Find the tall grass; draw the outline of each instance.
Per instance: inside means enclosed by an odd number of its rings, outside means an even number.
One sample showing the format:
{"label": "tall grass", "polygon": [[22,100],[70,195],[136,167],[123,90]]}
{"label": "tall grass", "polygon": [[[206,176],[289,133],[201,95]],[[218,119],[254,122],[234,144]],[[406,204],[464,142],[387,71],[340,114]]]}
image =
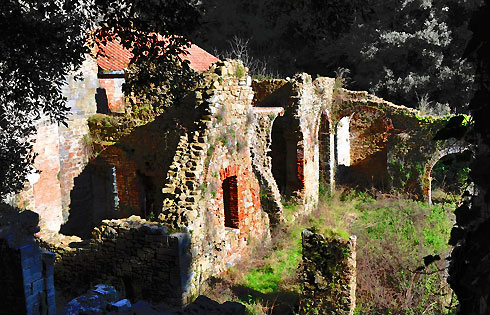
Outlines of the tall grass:
{"label": "tall grass", "polygon": [[451,292],[446,282],[446,276],[445,269],[448,265],[444,259],[424,268],[418,268],[424,265],[422,260],[425,256],[437,254],[444,258],[448,255],[450,249],[447,244],[452,224],[452,212],[454,205],[442,205],[430,206],[425,203],[395,198],[383,198],[375,200],[364,200],[355,207],[357,219],[352,224],[350,231],[358,236],[357,261],[358,274],[357,279],[358,314],[443,314],[448,313],[446,307],[450,305]]}
{"label": "tall grass", "polygon": [[356,192],[346,193],[338,192],[330,196],[321,194],[318,208],[308,216],[297,216],[301,209],[293,203],[286,204],[284,212],[285,222],[277,228],[271,247],[265,248],[258,246],[256,252],[230,270],[227,274],[220,278],[209,293],[211,297],[221,301],[228,300],[237,300],[245,304],[249,314],[293,314],[297,312],[300,290],[298,281],[297,268],[301,260],[301,231],[305,228],[313,228],[324,234],[348,237],[350,233],[357,235],[357,314],[447,314],[446,308],[450,303],[450,291],[446,283],[444,268],[446,264],[444,259],[419,270],[424,256],[438,254],[444,258],[450,249],[447,243],[452,222],[452,212],[455,204],[439,204],[431,207],[425,203],[394,197],[379,196],[375,199],[368,194]]}

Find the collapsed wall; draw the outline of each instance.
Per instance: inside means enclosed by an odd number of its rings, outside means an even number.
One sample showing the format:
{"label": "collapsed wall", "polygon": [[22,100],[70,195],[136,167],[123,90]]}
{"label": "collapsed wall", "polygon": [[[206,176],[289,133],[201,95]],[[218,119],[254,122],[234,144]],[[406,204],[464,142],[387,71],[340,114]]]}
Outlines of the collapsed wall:
{"label": "collapsed wall", "polygon": [[158,302],[165,302],[172,305],[183,305],[182,287],[185,282],[188,272],[189,260],[189,235],[185,233],[177,233],[169,234],[167,229],[156,223],[147,221],[136,216],[132,216],[126,219],[112,220],[104,220],[102,224],[93,230],[91,240],[83,241],[58,235],[42,245],[56,254],[55,274],[56,286],[59,291],[71,298],[84,292],[94,283],[112,283],[127,298],[133,301],[141,299]]}
{"label": "collapsed wall", "polygon": [[[134,299],[143,296],[147,299],[179,305],[190,301],[193,295],[198,293],[206,279],[223,271],[247,254],[250,245],[270,240],[269,216],[261,207],[260,185],[255,174],[267,174],[266,144],[260,146],[262,163],[252,167],[252,159],[259,160],[259,153],[253,145],[256,137],[271,137],[259,129],[251,103],[253,94],[247,70],[240,62],[225,61],[215,65],[205,74],[202,86],[147,124],[134,128],[130,133],[117,136],[117,142],[111,142],[111,136],[104,137],[98,153],[78,171],[70,173],[74,184],[65,198],[69,199],[70,212],[60,231],[72,236],[65,236],[43,228],[43,246],[57,253],[56,284],[64,293],[78,287],[83,291],[93,282],[111,282]],[[272,206],[269,212],[271,219],[281,215],[277,194],[267,197]],[[91,124],[112,128],[110,116],[91,116]],[[137,219],[131,214],[160,221],[156,223]],[[164,226],[181,233],[166,234]],[[270,124],[273,120],[267,115]]]}

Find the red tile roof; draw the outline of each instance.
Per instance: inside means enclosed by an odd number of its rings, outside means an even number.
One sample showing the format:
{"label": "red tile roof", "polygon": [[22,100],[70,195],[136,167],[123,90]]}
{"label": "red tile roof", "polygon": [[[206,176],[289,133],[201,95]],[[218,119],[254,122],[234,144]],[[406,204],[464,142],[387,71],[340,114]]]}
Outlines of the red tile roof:
{"label": "red tile roof", "polygon": [[[120,71],[125,69],[133,55],[129,50],[123,47],[119,40],[112,40],[103,45],[100,42],[98,47],[103,49],[103,53],[97,54],[97,63],[103,70],[116,71]],[[219,59],[210,54],[195,44],[191,44],[191,47],[186,49],[188,53],[187,55],[181,55],[182,59],[190,61],[189,66],[196,71],[202,72],[207,70],[213,62],[214,63]]]}

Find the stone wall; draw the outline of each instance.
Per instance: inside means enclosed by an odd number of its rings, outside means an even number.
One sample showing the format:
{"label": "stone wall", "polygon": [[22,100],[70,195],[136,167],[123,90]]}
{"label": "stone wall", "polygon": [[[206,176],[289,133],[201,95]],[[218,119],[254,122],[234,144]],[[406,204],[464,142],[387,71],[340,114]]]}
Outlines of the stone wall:
{"label": "stone wall", "polygon": [[2,311],[5,314],[43,314],[56,315],[55,293],[53,281],[53,271],[54,255],[48,252],[41,251],[36,243],[25,244],[18,246],[9,246],[8,241],[0,238],[0,251],[2,254],[0,257],[0,279],[1,285],[0,292],[3,301],[7,301],[9,303],[2,303]]}
{"label": "stone wall", "polygon": [[303,258],[300,269],[300,278],[302,290],[300,302],[300,314],[320,314],[343,315],[353,315],[355,308],[356,272],[356,240],[355,235],[348,240],[345,240],[338,237],[326,238],[323,235],[317,234],[307,229],[302,232],[302,256]]}
{"label": "stone wall", "polygon": [[281,221],[282,215],[282,209],[281,196],[272,172],[272,159],[269,155],[272,138],[272,126],[275,120],[278,115],[282,116],[284,112],[283,107],[253,107],[254,119],[254,134],[252,138],[251,152],[252,156],[252,163],[255,175],[259,181],[260,185],[260,194],[261,206],[269,215],[270,223],[273,228],[276,225]]}
{"label": "stone wall", "polygon": [[169,234],[166,228],[156,223],[149,222],[136,216],[132,216],[126,219],[114,220],[104,220],[103,224],[93,230],[91,239],[83,242],[76,242],[74,238],[67,238],[60,235],[55,236],[43,244],[56,254],[55,275],[57,289],[66,294],[71,298],[85,291],[94,283],[111,283],[128,298],[134,301],[141,299],[158,302],[164,302],[174,305],[183,305],[182,287],[185,281],[189,266],[189,235],[185,233],[179,233]]}
{"label": "stone wall", "polygon": [[[221,273],[247,253],[248,245],[269,239],[269,218],[261,208],[259,183],[254,174],[250,150],[254,133],[254,116],[251,103],[253,96],[250,78],[245,67],[238,61],[225,61],[216,64],[206,73],[203,86],[185,101],[193,103],[196,110],[202,112],[201,119],[197,121],[197,127],[181,137],[173,161],[167,174],[167,183],[163,190],[164,198],[162,213],[158,216],[161,222],[178,227],[185,227],[192,232],[191,248],[192,266],[189,281],[188,294],[199,292],[202,282],[211,276]],[[231,181],[235,185],[231,195],[225,184]],[[227,211],[233,212],[232,224],[227,223]]]}

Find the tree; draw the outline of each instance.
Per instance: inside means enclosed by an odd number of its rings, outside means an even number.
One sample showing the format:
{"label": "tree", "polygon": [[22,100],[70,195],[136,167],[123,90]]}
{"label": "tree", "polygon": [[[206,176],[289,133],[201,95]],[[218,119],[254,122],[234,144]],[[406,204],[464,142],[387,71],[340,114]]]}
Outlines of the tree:
{"label": "tree", "polygon": [[91,26],[84,7],[77,4],[77,1],[28,1],[6,0],[0,3],[0,27],[2,35],[0,39],[0,187],[0,196],[23,188],[26,174],[31,173],[34,154],[32,150],[32,141],[27,138],[35,132],[35,123],[43,119],[62,122],[66,117],[67,110],[61,90],[66,75],[80,65],[87,50],[83,45],[85,38],[84,32]]}
{"label": "tree", "polygon": [[338,68],[350,69],[353,77],[349,88],[369,91],[396,103],[416,107],[422,97],[432,101],[432,105],[448,104],[454,110],[463,111],[468,102],[472,90],[473,66],[460,58],[468,33],[466,27],[469,16],[482,0],[467,0],[463,1],[449,0],[436,1],[430,0],[400,0],[390,1],[368,0],[330,1],[310,0],[292,1],[278,0],[225,1],[219,0],[205,1],[205,25],[211,26],[200,35],[208,38],[208,50],[215,44],[220,51],[228,49],[222,45],[236,36],[249,39],[250,57],[261,59],[265,57],[272,72],[278,72],[284,76],[291,76],[296,72],[303,71],[316,75],[334,76]]}
{"label": "tree", "polygon": [[[465,24],[459,17],[469,15],[476,5],[476,1],[461,4],[451,0],[439,1],[424,0],[380,2],[368,0],[364,4],[366,9],[357,19],[350,31],[337,40],[334,45],[326,44],[320,46],[319,55],[329,69],[333,69],[338,66],[351,69],[353,74],[354,88],[364,89],[397,103],[416,107],[423,97],[433,101],[435,106],[446,104],[456,111],[464,111],[472,91],[473,77],[473,68],[471,64],[460,59],[466,35]],[[341,60],[334,56],[344,56]]]}
{"label": "tree", "polygon": [[[66,119],[68,111],[61,90],[69,73],[78,69],[88,52],[87,41],[90,31],[97,30],[94,34],[99,40],[103,41],[117,36],[125,47],[131,47],[134,56],[131,63],[150,61],[162,64],[174,63],[178,55],[184,53],[189,42],[185,35],[198,23],[199,13],[197,5],[192,1],[166,1],[162,0],[148,1],[130,0],[116,1],[97,0],[90,2],[71,0],[3,0],[0,4],[0,28],[3,32],[0,41],[0,196],[22,189],[27,174],[33,171],[32,164],[35,155],[32,149],[32,136],[35,132],[35,124],[44,119],[53,122],[63,123]],[[145,79],[162,75],[161,71],[157,71],[133,80],[127,89],[136,91],[146,84]],[[172,74],[166,72],[161,79],[163,80]],[[156,34],[166,35],[166,40]]]}
{"label": "tree", "polygon": [[474,184],[474,189],[472,193],[467,195],[463,203],[455,210],[456,222],[451,232],[450,244],[455,246],[450,258],[449,277],[448,281],[458,298],[459,303],[458,314],[476,314],[481,315],[490,313],[490,272],[489,267],[490,261],[490,168],[487,164],[490,159],[490,126],[488,122],[490,118],[490,40],[489,36],[490,22],[490,1],[486,0],[486,4],[477,10],[471,19],[469,27],[473,34],[465,49],[463,57],[472,60],[476,65],[477,73],[476,80],[478,88],[472,99],[469,107],[474,120],[474,127],[467,133],[467,140],[472,141],[476,146],[475,155],[470,164],[470,179]]}

